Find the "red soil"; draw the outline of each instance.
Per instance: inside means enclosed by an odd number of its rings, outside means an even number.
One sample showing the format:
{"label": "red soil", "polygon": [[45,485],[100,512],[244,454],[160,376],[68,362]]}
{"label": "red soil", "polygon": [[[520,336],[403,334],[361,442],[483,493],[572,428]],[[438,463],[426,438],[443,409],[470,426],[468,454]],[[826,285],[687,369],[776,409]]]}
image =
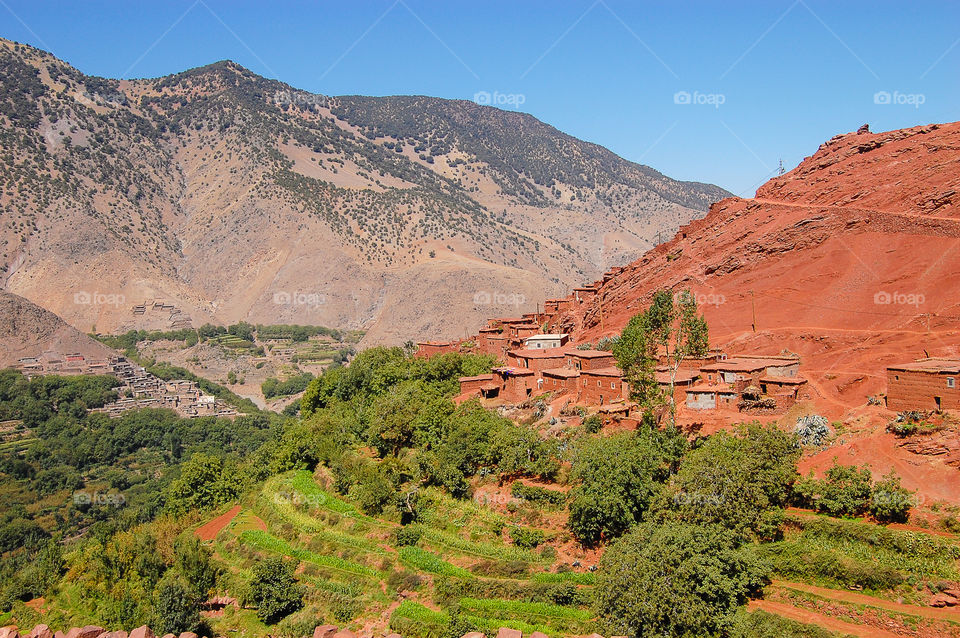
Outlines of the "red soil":
{"label": "red soil", "polygon": [[828,599],[841,602],[868,606],[894,612],[912,615],[930,620],[939,620],[953,622],[960,622],[960,609],[950,608],[936,608],[898,603],[851,591],[831,589],[807,584],[781,581],[773,581],[774,586],[807,592]]}
{"label": "red soil", "polygon": [[786,603],[764,600],[753,600],[748,603],[748,609],[753,610],[757,609],[802,623],[816,625],[831,631],[838,632],[843,635],[851,635],[864,638],[899,638],[899,634],[866,625],[860,625],[843,621],[828,615],[793,606]]}
{"label": "red soil", "polygon": [[195,535],[203,541],[213,541],[221,531],[239,514],[242,509],[240,505],[236,505],[225,513],[209,521],[200,527],[195,531]]}

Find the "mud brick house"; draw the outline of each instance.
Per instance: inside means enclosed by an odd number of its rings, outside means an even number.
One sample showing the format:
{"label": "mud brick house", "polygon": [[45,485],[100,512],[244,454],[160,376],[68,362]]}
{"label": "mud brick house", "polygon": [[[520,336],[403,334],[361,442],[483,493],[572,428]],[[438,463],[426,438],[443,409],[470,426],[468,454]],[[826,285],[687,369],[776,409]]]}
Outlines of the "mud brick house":
{"label": "mud brick house", "polygon": [[[699,370],[681,369],[676,370],[673,381],[673,398],[676,405],[684,402],[688,391],[696,384],[700,377]],[[656,380],[665,397],[670,395],[671,371],[664,367],[658,367],[656,374]]]}
{"label": "mud brick house", "polygon": [[428,358],[438,354],[457,351],[457,347],[455,343],[448,341],[434,341],[430,342],[418,342],[416,356],[422,358]]}
{"label": "mud brick house", "polygon": [[491,397],[496,396],[508,403],[521,403],[532,395],[536,382],[536,373],[531,370],[508,367],[493,368],[493,380],[498,386],[498,390],[490,393]]}
{"label": "mud brick house", "polygon": [[583,304],[588,303],[594,299],[598,291],[598,288],[594,286],[585,286],[574,288],[573,295],[577,304]]}
{"label": "mud brick house", "polygon": [[731,384],[716,384],[702,383],[688,388],[685,393],[685,404],[687,408],[694,410],[702,410],[722,408],[731,409],[737,409],[738,394]]}
{"label": "mud brick house", "polygon": [[960,359],[927,358],[908,363],[887,367],[887,407],[894,411],[913,410],[960,410]]}
{"label": "mud brick house", "polygon": [[742,355],[724,359],[700,367],[701,373],[707,383],[727,383],[736,384],[738,391],[749,385],[760,385],[762,378],[786,378],[797,377],[799,370],[799,358],[794,356],[749,356]]}
{"label": "mud brick house", "polygon": [[615,366],[616,362],[612,353],[607,351],[591,350],[581,350],[574,348],[570,348],[566,350],[567,358],[567,367],[573,368],[579,370],[591,370],[609,368]]}
{"label": "mud brick house", "polygon": [[579,390],[579,371],[564,367],[541,370],[541,382],[538,388],[545,392],[552,392],[557,395],[564,394],[571,394],[577,397]]}
{"label": "mud brick house", "polygon": [[569,340],[569,334],[538,334],[530,336],[524,339],[524,344],[526,349],[537,349],[560,348],[566,345]]}
{"label": "mud brick house", "polygon": [[554,368],[563,366],[566,359],[566,351],[562,348],[550,348],[548,349],[538,349],[512,350],[508,352],[507,361],[508,365],[539,372],[545,369]]}
{"label": "mud brick house", "polygon": [[613,367],[599,368],[587,370],[580,370],[580,389],[578,402],[590,405],[604,405],[612,401],[624,399],[629,396],[628,384],[623,381],[622,374],[619,368]]}
{"label": "mud brick house", "polygon": [[486,398],[499,392],[500,387],[500,383],[494,379],[493,373],[467,377],[462,377],[459,379],[461,395],[470,395],[481,396]]}

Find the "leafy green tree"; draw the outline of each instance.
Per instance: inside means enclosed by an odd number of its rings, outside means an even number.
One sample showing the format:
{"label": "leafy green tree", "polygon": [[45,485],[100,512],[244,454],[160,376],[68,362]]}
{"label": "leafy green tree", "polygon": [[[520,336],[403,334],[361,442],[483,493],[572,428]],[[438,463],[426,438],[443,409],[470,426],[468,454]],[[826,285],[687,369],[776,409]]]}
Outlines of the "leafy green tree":
{"label": "leafy green tree", "polygon": [[174,546],[175,561],[174,566],[176,570],[189,586],[193,594],[198,598],[204,600],[215,588],[222,571],[220,567],[214,563],[212,552],[193,535],[177,540]]}
{"label": "leafy green tree", "polygon": [[656,379],[656,344],[652,337],[646,313],[640,313],[631,318],[612,350],[617,363],[630,387],[631,399],[648,411],[663,404],[663,397]]}
{"label": "leafy green tree", "polygon": [[577,482],[571,493],[569,526],[575,537],[584,544],[591,545],[620,536],[637,523],[661,489],[661,485],[675,469],[685,449],[685,439],[675,430],[661,431],[647,428],[633,433],[618,434],[610,437],[590,438],[582,443],[573,460],[572,479]]}
{"label": "leafy green tree", "polygon": [[834,516],[854,516],[863,514],[870,508],[872,484],[872,477],[868,467],[848,466],[840,465],[835,458],[833,465],[826,471],[824,479],[815,479],[812,474],[797,482],[794,491],[796,500],[801,504],[813,507],[819,511]]}
{"label": "leafy green tree", "polygon": [[738,607],[745,603],[748,595],[759,590],[765,582],[770,568],[749,545],[743,546],[741,536],[719,525],[693,525],[685,523],[655,524],[647,522],[642,524],[608,548],[601,560],[596,593],[596,606],[602,630],[609,635],[624,635],[633,637],[692,636],[718,635],[730,627]]}
{"label": "leafy green tree", "polygon": [[286,562],[274,556],[254,565],[250,588],[251,598],[257,608],[257,616],[265,623],[272,624],[303,607],[303,591],[294,575],[296,564],[292,562]]}
{"label": "leafy green tree", "polygon": [[909,517],[909,512],[914,500],[914,493],[902,487],[900,479],[892,469],[888,474],[883,476],[881,480],[874,484],[871,491],[870,512],[875,519],[882,522],[906,522]]}
{"label": "leafy green tree", "polygon": [[176,513],[209,509],[237,498],[241,493],[243,484],[241,478],[233,466],[226,464],[222,458],[198,452],[182,465],[180,476],[169,484],[166,495],[168,508]]}
{"label": "leafy green tree", "polygon": [[156,588],[154,594],[154,610],[157,620],[156,625],[161,633],[178,634],[182,632],[195,631],[200,623],[200,599],[190,586],[174,570],[167,572]]}
{"label": "leafy green tree", "polygon": [[703,444],[686,455],[674,480],[673,501],[684,520],[694,523],[722,525],[738,533],[754,534],[762,538],[771,538],[777,533],[792,486],[797,477],[796,466],[800,453],[795,436],[780,430],[775,424],[764,425],[755,422],[741,425],[734,434],[722,431],[711,436]]}

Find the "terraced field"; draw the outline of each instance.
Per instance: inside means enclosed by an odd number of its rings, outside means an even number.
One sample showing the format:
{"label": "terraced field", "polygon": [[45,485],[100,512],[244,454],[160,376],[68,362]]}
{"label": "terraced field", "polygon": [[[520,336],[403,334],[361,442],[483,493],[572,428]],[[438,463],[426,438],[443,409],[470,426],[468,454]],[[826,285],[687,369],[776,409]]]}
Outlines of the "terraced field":
{"label": "terraced field", "polygon": [[[244,509],[217,536],[211,545],[228,568],[233,590],[241,591],[255,562],[271,555],[298,561],[298,577],[307,587],[305,608],[287,620],[294,627],[301,616],[304,622],[329,622],[370,631],[396,631],[408,638],[441,636],[453,621],[465,621],[493,635],[499,627],[511,627],[527,633],[538,630],[552,636],[592,633],[595,628],[589,604],[594,574],[552,571],[553,554],[508,544],[510,522],[499,513],[470,501],[457,501],[439,491],[427,489],[419,497],[431,502],[424,520],[405,529],[416,529],[420,537],[397,539],[398,524],[362,513],[355,505],[322,488],[308,471],[293,471],[270,478],[261,491],[243,503]],[[257,624],[252,610],[241,610],[210,620],[217,631]]]}

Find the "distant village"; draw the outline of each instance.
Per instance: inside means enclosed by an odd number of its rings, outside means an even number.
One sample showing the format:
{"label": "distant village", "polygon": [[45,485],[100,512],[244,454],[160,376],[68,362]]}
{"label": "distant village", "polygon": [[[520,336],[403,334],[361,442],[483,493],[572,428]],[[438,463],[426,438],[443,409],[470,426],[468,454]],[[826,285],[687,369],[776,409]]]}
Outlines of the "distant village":
{"label": "distant village", "polygon": [[[564,315],[595,302],[600,287],[620,270],[616,267],[591,285],[576,288],[568,298],[545,300],[543,312],[526,313],[519,317],[489,319],[475,336],[453,341],[427,341],[418,343],[417,356],[428,357],[447,352],[466,352],[491,355],[503,364],[488,374],[460,378],[460,393],[454,400],[459,403],[475,397],[488,404],[516,405],[549,393],[553,399],[562,398],[571,405],[593,408],[628,424],[637,418],[628,383],[610,351],[593,349],[591,344],[573,344],[568,333],[544,331],[563,324]],[[706,356],[675,361],[663,351],[659,358],[655,379],[665,395],[672,395],[673,403],[695,413],[723,411],[756,415],[780,415],[800,401],[812,399],[807,379],[800,374],[800,357],[795,354],[744,353],[732,355],[713,349]],[[887,407],[893,411],[960,409],[960,390],[956,381],[960,373],[960,359],[927,358],[887,367]]]}
{"label": "distant village", "polygon": [[113,375],[123,383],[118,389],[120,397],[114,402],[91,411],[105,413],[111,417],[117,417],[130,410],[146,408],[167,408],[173,410],[181,416],[189,418],[208,416],[234,417],[238,412],[219,398],[203,393],[195,381],[185,380],[164,381],[122,356],[111,356],[105,360],[90,360],[80,353],[61,354],[53,351],[48,351],[37,357],[20,358],[16,367],[27,377],[51,374],[66,375]]}

